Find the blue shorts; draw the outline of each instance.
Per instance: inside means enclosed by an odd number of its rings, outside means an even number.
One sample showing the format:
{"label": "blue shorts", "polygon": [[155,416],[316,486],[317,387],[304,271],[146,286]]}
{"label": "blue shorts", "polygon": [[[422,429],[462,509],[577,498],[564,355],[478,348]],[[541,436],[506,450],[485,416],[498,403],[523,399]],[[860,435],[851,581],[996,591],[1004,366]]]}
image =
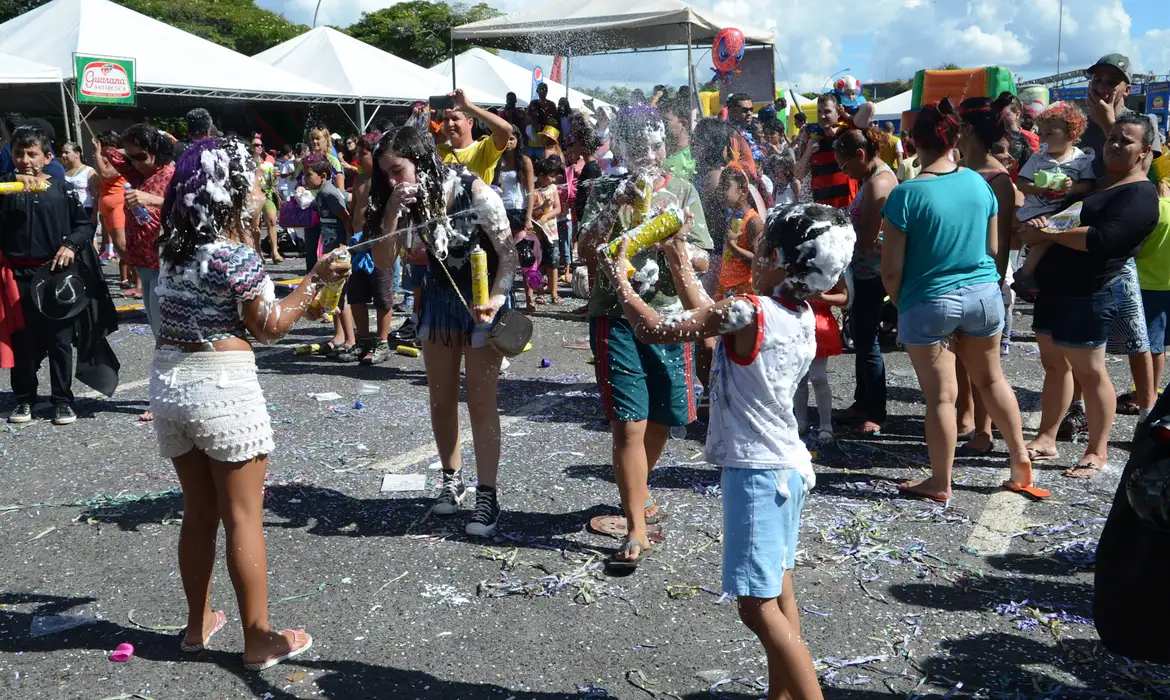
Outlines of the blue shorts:
{"label": "blue shorts", "polygon": [[935,345],[957,332],[973,338],[986,338],[994,336],[1002,332],[1005,316],[1004,303],[998,283],[988,282],[966,286],[948,293],[926,299],[904,309],[899,309],[898,322],[898,340],[907,345]]}
{"label": "blue shorts", "polygon": [[1142,290],[1141,294],[1149,344],[1151,352],[1156,355],[1165,353],[1165,346],[1167,323],[1167,316],[1170,311],[1170,291],[1162,291]]}
{"label": "blue shorts", "polygon": [[[449,283],[444,284],[430,276],[425,282],[421,310],[419,315],[417,337],[439,343],[449,347],[459,343],[475,348],[486,348],[488,336],[501,314],[512,306],[509,294],[505,303],[491,323],[487,324],[476,323],[471,314]],[[471,291],[469,287],[461,289],[464,300],[471,300]]]}
{"label": "blue shorts", "polygon": [[[800,516],[805,497],[803,479],[796,470],[779,471],[723,467],[721,480],[724,532],[722,586],[726,594],[767,599],[779,597],[782,592],[784,571],[794,568],[800,524]],[[785,478],[791,497],[784,498],[777,489],[777,478]]]}

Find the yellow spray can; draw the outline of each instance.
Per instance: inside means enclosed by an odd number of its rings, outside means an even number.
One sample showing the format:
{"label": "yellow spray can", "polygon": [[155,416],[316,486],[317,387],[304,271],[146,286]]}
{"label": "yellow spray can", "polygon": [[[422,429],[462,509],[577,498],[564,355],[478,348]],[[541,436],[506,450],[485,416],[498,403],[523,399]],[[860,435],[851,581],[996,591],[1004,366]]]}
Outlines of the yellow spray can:
{"label": "yellow spray can", "polygon": [[[678,232],[682,226],[685,216],[684,212],[680,207],[671,205],[663,212],[649,221],[631,229],[620,237],[604,246],[604,254],[611,259],[617,256],[623,238],[628,239],[627,258],[633,257],[637,253],[666,239]],[[627,262],[626,277],[632,277],[635,272],[634,268]]]}
{"label": "yellow spray can", "polygon": [[[346,279],[342,278],[331,282],[327,283],[314,300],[313,305],[328,314],[337,313]],[[351,254],[344,250],[333,255],[334,263],[349,263]]]}
{"label": "yellow spray can", "polygon": [[488,265],[487,253],[477,244],[473,249],[470,256],[472,283],[472,306],[486,306],[489,302]]}
{"label": "yellow spray can", "polygon": [[26,187],[24,182],[17,181],[0,183],[0,194],[12,194],[28,192],[43,192],[47,190],[49,186],[48,181],[41,180],[30,187]]}

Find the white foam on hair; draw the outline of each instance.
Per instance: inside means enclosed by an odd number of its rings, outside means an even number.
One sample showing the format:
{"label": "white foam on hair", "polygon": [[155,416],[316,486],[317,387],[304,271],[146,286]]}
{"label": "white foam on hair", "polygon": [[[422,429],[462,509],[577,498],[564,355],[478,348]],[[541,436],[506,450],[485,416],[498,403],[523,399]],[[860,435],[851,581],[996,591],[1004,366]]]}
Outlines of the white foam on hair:
{"label": "white foam on hair", "polygon": [[834,226],[824,221],[823,232],[796,247],[803,253],[812,253],[808,261],[811,269],[799,279],[811,292],[827,292],[833,288],[851,261],[856,240],[856,235],[851,225],[842,225]]}

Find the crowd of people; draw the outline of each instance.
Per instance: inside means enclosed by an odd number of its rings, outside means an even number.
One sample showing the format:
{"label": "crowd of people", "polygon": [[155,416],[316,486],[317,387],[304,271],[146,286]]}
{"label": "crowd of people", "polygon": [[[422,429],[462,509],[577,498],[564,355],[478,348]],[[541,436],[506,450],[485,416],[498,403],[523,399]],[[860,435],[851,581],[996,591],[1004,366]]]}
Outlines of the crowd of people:
{"label": "crowd of people", "polygon": [[[156,348],[149,375],[150,412],[162,457],[172,460],[184,492],[179,569],[190,608],[182,650],[201,651],[227,618],[208,604],[216,534],[222,521],[245,635],[244,664],[258,670],[303,653],[313,642],[303,630],[274,631],[268,623],[262,485],[274,439],[250,342],[273,343],[303,318],[321,318],[320,287],[346,280],[330,338],[318,352],[340,362],[385,363],[392,343],[421,346],[442,476],[432,513],[453,517],[470,496],[459,447],[458,403],[465,388],[478,478],[466,533],[491,537],[500,521],[498,383],[505,360],[494,337],[522,286],[525,311],[558,304],[569,290],[585,303],[571,312],[587,320],[623,515],[609,568],[630,573],[652,550],[647,528],[667,516],[647,486],[672,428],[707,421],[706,461],[722,468],[725,591],[738,597],[740,616],[769,652],[770,697],[819,698],[812,662],[801,640],[791,573],[802,504],[815,479],[809,448],[845,434],[878,435],[889,421],[882,334],[895,326],[922,388],[931,476],[899,485],[905,495],[948,503],[955,455],[990,453],[996,428],[1008,446],[1006,489],[1037,499],[1050,495],[1033,480],[1033,463],[1056,457],[1055,440],[1087,437],[1084,454],[1064,475],[1086,479],[1104,466],[1115,411],[1149,415],[1161,383],[1170,295],[1170,182],[1153,177],[1164,141],[1151,121],[1124,108],[1131,81],[1126,58],[1112,53],[1090,68],[1088,113],[1067,102],[1031,115],[1009,94],[927,104],[900,138],[832,91],[818,96],[816,120],[789,133],[784,99],[757,111],[749,95],[731,94],[720,116],[700,118],[689,90],[657,88],[644,102],[575,110],[550,102],[544,85],[526,108],[483,109],[456,89],[443,111],[419,103],[401,126],[382,120],[348,139],[310,123],[303,142],[269,153],[261,136],[222,135],[205,109],[189,112],[185,141],[144,122],[93,138],[91,168],[75,142],[56,148],[49,124],[12,116],[0,181],[22,183],[24,191],[0,199],[0,362],[12,368],[13,424],[31,421],[40,363],[49,357],[54,424],[72,423],[73,344],[81,367],[102,363],[85,334],[108,332],[109,298],[98,295],[93,313],[60,317],[54,309],[73,303],[32,283],[43,274],[99,275],[99,260],[118,265],[124,293],[141,295]],[[1016,297],[1034,301],[1033,324],[1044,374],[1041,429],[1027,442],[1016,398],[1002,368]],[[278,262],[290,231],[304,254],[306,275],[291,294],[279,300],[263,256]],[[836,413],[827,366],[850,345],[856,357],[853,401]],[[632,247],[630,232],[669,213],[678,229],[658,246]],[[1128,355],[1135,389],[1117,395],[1106,370],[1106,352]],[[473,257],[487,259],[487,300],[473,295]],[[809,418],[809,384],[818,418]]]}

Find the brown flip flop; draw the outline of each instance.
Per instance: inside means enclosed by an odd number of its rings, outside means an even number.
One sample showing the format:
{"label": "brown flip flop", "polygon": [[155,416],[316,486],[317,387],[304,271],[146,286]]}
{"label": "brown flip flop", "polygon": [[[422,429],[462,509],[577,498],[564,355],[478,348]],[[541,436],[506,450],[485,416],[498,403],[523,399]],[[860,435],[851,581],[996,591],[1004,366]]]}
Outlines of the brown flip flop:
{"label": "brown flip flop", "polygon": [[1041,452],[1039,448],[1034,448],[1028,447],[1027,450],[1029,461],[1033,463],[1047,461],[1060,457],[1058,452],[1054,447],[1051,453],[1047,452],[1048,451]]}
{"label": "brown flip flop", "polygon": [[[589,530],[595,533],[619,539],[625,539],[629,533],[625,517],[620,515],[608,515],[606,516],[596,516],[589,521]],[[647,525],[647,537],[651,543],[662,543],[666,537],[662,522]]]}
{"label": "brown flip flop", "polygon": [[910,486],[908,482],[902,482],[896,486],[900,492],[905,495],[927,499],[945,505],[949,503],[950,499],[942,497],[922,491],[915,487]]}
{"label": "brown flip flop", "polygon": [[1101,471],[1102,467],[1092,463],[1080,463],[1065,470],[1062,474],[1065,478],[1082,479],[1091,479]]}

